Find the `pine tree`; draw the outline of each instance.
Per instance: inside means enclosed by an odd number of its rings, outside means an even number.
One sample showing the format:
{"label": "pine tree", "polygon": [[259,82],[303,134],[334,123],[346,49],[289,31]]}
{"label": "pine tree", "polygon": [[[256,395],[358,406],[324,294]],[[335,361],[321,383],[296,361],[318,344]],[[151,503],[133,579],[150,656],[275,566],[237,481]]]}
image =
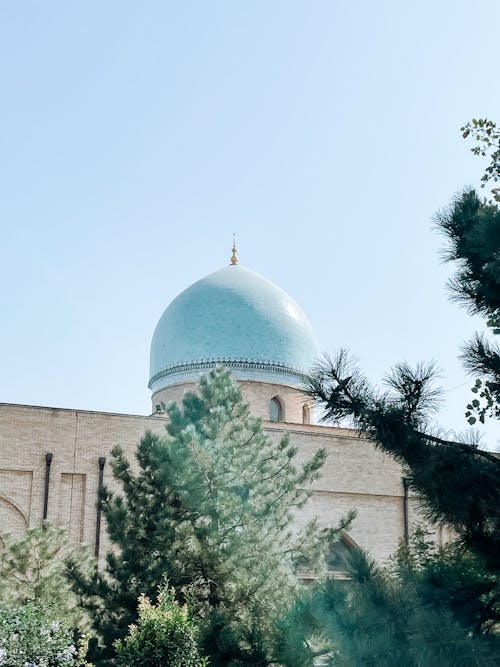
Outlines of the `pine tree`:
{"label": "pine tree", "polygon": [[79,606],[77,598],[65,574],[66,570],[65,561],[71,554],[78,560],[82,572],[90,572],[92,560],[87,549],[72,547],[66,531],[45,522],[42,527],[28,530],[26,534],[18,539],[6,537],[4,547],[0,555],[0,608],[11,609],[19,607],[29,602],[34,604],[37,608],[45,610],[45,615],[52,614],[55,619],[62,619],[73,627],[83,631],[89,629],[89,619]]}
{"label": "pine tree", "polygon": [[[362,610],[366,600],[380,599],[380,618],[391,594],[398,594],[390,604],[400,617],[395,616],[394,632],[413,632],[427,648],[427,658],[408,643],[413,658],[401,658],[401,664],[491,664],[490,642],[496,645],[500,618],[500,456],[481,450],[475,441],[454,442],[440,437],[430,425],[441,392],[435,387],[435,370],[432,364],[420,364],[415,370],[401,362],[387,377],[383,391],[372,386],[344,349],[332,359],[326,357],[309,379],[308,390],[324,409],[324,419],[346,419],[377,447],[390,454],[402,464],[412,489],[419,495],[429,521],[452,525],[458,537],[451,551],[435,555],[418,575],[410,568],[404,578],[406,601],[398,593],[401,576],[374,588],[380,579],[377,569],[370,568],[369,588],[350,598],[354,610]],[[479,376],[473,389],[475,396],[465,412],[469,423],[500,418],[500,349],[492,339],[500,333],[500,210],[494,203],[480,199],[474,191],[465,191],[444,211],[437,216],[437,224],[450,243],[444,259],[458,263],[458,272],[451,282],[452,294],[472,312],[484,316],[490,335],[478,334],[464,347],[462,355],[467,369]],[[355,637],[335,611],[349,605],[339,586],[330,581],[322,593],[333,601],[331,622],[338,642],[345,640],[344,653],[351,648]],[[495,180],[499,173],[498,146],[491,143],[499,138],[493,123],[485,140],[493,148],[491,169],[483,180]],[[365,658],[353,664],[392,664],[381,660],[369,662],[378,652],[373,643]],[[446,636],[448,645],[457,646],[458,652],[443,652],[442,643]],[[358,622],[377,613],[376,607],[371,611],[365,606]],[[417,612],[406,619],[408,604],[414,604]],[[432,627],[441,629],[432,637]]]}
{"label": "pine tree", "polygon": [[465,546],[471,549],[486,561],[489,568],[497,572],[500,568],[500,460],[495,454],[481,450],[475,444],[449,441],[434,435],[429,423],[439,393],[434,386],[434,369],[432,365],[420,365],[414,370],[404,363],[398,364],[386,379],[388,390],[382,391],[374,389],[346,352],[342,349],[334,359],[327,359],[310,379],[309,390],[325,408],[325,418],[338,420],[349,418],[351,422],[367,439],[402,463],[412,489],[420,497],[427,519],[433,522],[451,524]]}
{"label": "pine tree", "polygon": [[[302,603],[303,616],[301,627],[311,627],[310,641],[317,637],[328,643],[330,649],[323,654],[322,664],[326,666],[355,667],[392,667],[399,664],[408,667],[454,667],[458,665],[489,667],[497,663],[499,645],[495,635],[474,634],[467,631],[460,619],[461,609],[455,615],[446,598],[450,575],[453,589],[484,582],[483,575],[472,562],[464,569],[463,555],[437,550],[427,554],[425,561],[415,559],[412,567],[401,559],[392,570],[378,566],[361,552],[354,553],[348,582],[330,579],[318,585]],[[457,577],[456,566],[460,567],[461,580]],[[301,663],[293,662],[284,665],[294,667]]]}
{"label": "pine tree", "polygon": [[[439,397],[439,391],[434,387],[435,371],[433,365],[420,364],[415,370],[404,363],[398,364],[386,378],[387,390],[381,391],[373,388],[344,349],[333,359],[326,358],[309,379],[309,391],[324,408],[325,419],[349,419],[367,438],[399,460],[407,470],[411,485],[424,502],[428,519],[451,524],[465,546],[484,559],[487,567],[496,572],[500,571],[500,457],[478,448],[477,443],[448,441],[433,433],[429,423]],[[478,417],[483,423],[486,418],[500,419],[500,349],[491,338],[500,333],[500,211],[497,206],[480,200],[474,191],[466,191],[455,201],[450,209],[439,214],[436,221],[449,240],[448,261],[459,261],[459,269],[451,284],[454,296],[473,312],[484,316],[491,335],[478,334],[464,347],[462,355],[466,366],[473,374],[480,374],[473,389],[477,396],[468,404],[466,415],[472,425]]]}
{"label": "pine tree", "polygon": [[71,567],[76,589],[93,615],[95,628],[110,647],[113,640],[124,638],[128,625],[136,619],[136,599],[143,594],[155,601],[159,584],[165,574],[181,605],[188,601],[193,613],[204,620],[200,642],[212,665],[268,665],[274,620],[283,612],[297,587],[296,570],[320,563],[335,530],[320,530],[314,522],[294,537],[290,524],[293,513],[307,501],[309,494],[305,489],[319,474],[325,455],[322,450],[300,467],[295,461],[296,451],[285,436],[276,444],[263,431],[260,421],[251,416],[247,405],[242,402],[239,389],[224,369],[216,369],[200,381],[199,394],[187,393],[180,407],[173,405],[168,410],[167,436],[163,439],[149,432],[141,441],[136,454],[139,471],[135,473],[119,447],[113,451],[113,474],[123,490],[118,495],[106,488],[100,500],[114,550],[108,553],[106,569],[92,578],[82,576],[74,562]]}
{"label": "pine tree", "polygon": [[[450,208],[436,216],[437,224],[448,240],[448,247],[444,255],[445,259],[460,264],[456,276],[449,282],[453,297],[471,312],[484,317],[490,334],[495,336],[500,334],[500,211],[498,206],[481,201],[474,191],[467,191],[458,197]],[[474,424],[477,417],[483,424],[486,418],[500,419],[500,349],[486,333],[477,333],[471,341],[464,346],[461,357],[470,372],[478,375],[473,391],[476,395],[468,406],[466,416],[470,424]]]}

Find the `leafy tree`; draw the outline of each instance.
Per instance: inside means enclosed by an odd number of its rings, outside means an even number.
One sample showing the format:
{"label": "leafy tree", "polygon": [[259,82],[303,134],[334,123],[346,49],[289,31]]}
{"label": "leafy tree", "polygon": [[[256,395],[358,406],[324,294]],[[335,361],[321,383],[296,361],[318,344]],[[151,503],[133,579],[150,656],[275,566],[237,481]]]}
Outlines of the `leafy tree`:
{"label": "leafy tree", "polygon": [[37,607],[51,610],[55,618],[64,618],[72,627],[84,630],[89,629],[89,618],[78,605],[78,600],[65,574],[66,568],[64,559],[72,553],[79,562],[81,570],[89,572],[91,568],[91,559],[87,550],[83,548],[76,549],[71,545],[66,531],[45,522],[41,528],[30,529],[23,537],[17,540],[6,537],[4,548],[0,554],[0,607],[7,609],[15,608],[28,602],[34,603]]}
{"label": "leafy tree", "polygon": [[[460,128],[464,138],[472,137],[477,143],[472,147],[471,151],[476,155],[490,158],[490,162],[487,167],[481,179],[481,187],[485,187],[488,182],[496,183],[500,182],[500,128],[492,121],[486,118],[482,119],[473,119]],[[496,187],[491,191],[496,201],[500,202],[500,188]]]}
{"label": "leafy tree", "polygon": [[180,407],[173,405],[168,410],[167,436],[163,439],[149,432],[141,441],[136,452],[138,472],[134,472],[120,448],[113,450],[113,473],[122,490],[119,494],[106,489],[100,500],[114,549],[106,555],[106,570],[90,578],[82,575],[76,563],[70,564],[75,587],[93,616],[95,628],[106,641],[124,638],[127,627],[136,619],[136,599],[143,594],[156,601],[157,588],[165,573],[179,603],[189,602],[194,614],[203,621],[200,644],[213,665],[268,665],[275,620],[285,609],[297,587],[296,569],[319,563],[336,531],[321,529],[313,522],[295,536],[290,527],[291,515],[307,501],[309,494],[305,489],[319,475],[325,456],[322,450],[302,466],[295,462],[296,451],[285,437],[274,443],[263,431],[260,421],[251,416],[247,405],[242,402],[239,388],[225,369],[216,369],[200,381],[199,394],[187,393]]}
{"label": "leafy tree", "polygon": [[175,591],[165,584],[160,588],[157,606],[152,605],[150,600],[145,596],[139,597],[139,616],[137,624],[130,626],[128,636],[122,641],[118,640],[115,646],[118,656],[118,665],[126,667],[203,667],[208,664],[206,659],[200,657],[196,641],[197,628],[189,616],[187,606],[181,607],[175,599]]}

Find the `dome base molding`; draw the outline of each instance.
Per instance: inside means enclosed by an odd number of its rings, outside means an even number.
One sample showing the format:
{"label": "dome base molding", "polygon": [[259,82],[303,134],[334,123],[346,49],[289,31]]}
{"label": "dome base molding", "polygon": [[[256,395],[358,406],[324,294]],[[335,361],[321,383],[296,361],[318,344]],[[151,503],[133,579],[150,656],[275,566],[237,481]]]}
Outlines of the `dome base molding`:
{"label": "dome base molding", "polygon": [[229,369],[234,378],[241,381],[252,381],[289,386],[300,389],[304,386],[305,374],[299,370],[288,368],[279,364],[236,360],[214,360],[196,362],[172,367],[158,373],[151,379],[148,386],[154,394],[159,391],[169,387],[187,383],[196,383],[202,375],[207,373],[212,369],[218,366],[223,366]]}

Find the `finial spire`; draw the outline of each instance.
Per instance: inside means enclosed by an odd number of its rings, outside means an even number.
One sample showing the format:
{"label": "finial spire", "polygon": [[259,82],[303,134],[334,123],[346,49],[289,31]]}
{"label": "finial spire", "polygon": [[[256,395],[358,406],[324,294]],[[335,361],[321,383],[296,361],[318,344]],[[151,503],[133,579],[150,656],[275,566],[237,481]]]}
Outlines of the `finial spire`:
{"label": "finial spire", "polygon": [[238,263],[237,251],[235,239],[235,233],[233,233],[233,245],[232,250],[231,265],[237,265]]}

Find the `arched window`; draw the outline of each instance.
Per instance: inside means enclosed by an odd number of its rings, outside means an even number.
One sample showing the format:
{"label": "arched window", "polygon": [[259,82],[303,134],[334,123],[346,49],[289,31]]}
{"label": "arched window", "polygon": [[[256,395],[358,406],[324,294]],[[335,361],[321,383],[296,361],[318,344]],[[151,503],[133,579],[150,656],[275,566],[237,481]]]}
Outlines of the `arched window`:
{"label": "arched window", "polygon": [[352,539],[345,534],[340,537],[340,539],[331,545],[327,559],[327,567],[328,571],[342,578],[348,576],[354,552],[359,549]]}
{"label": "arched window", "polygon": [[304,404],[302,410],[303,424],[307,425],[311,423],[310,418],[310,407],[306,404]]}
{"label": "arched window", "polygon": [[269,420],[275,422],[283,421],[283,407],[281,401],[276,395],[275,397],[271,398],[269,405]]}

